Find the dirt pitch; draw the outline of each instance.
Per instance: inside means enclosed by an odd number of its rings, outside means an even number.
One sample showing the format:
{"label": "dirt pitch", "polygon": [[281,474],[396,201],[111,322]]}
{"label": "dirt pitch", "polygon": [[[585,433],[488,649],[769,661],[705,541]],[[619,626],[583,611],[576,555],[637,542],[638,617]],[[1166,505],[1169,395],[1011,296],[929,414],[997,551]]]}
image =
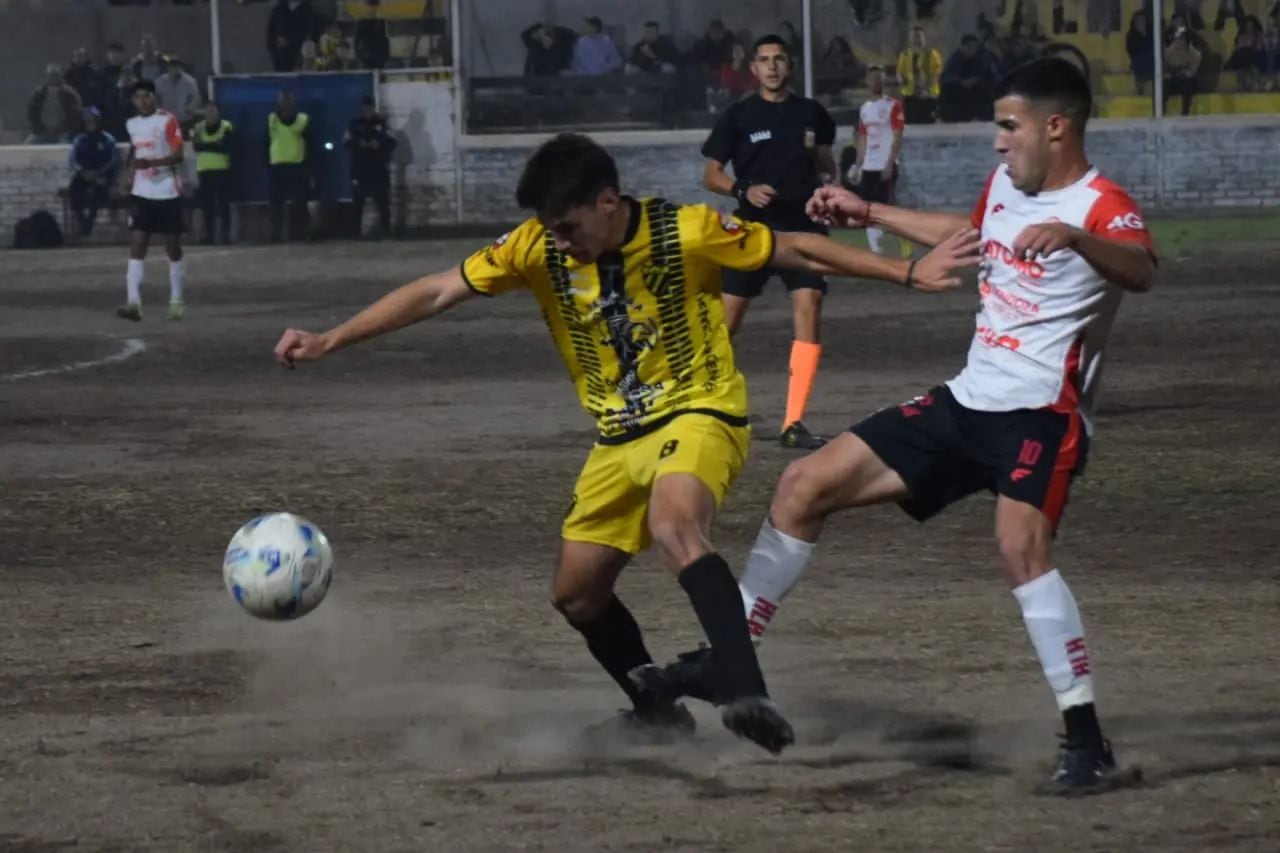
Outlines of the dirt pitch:
{"label": "dirt pitch", "polygon": [[[1280,247],[1224,244],[1190,258],[1167,258],[1156,293],[1127,300],[1115,333],[1089,472],[1072,493],[1058,558],[1080,601],[1096,657],[1101,712],[1123,760],[1145,768],[1144,786],[1078,802],[1043,800],[1029,793],[1052,757],[1058,721],[1013,600],[995,575],[990,498],[973,499],[922,528],[891,507],[846,515],[831,523],[807,578],[777,618],[762,655],[774,691],[797,725],[801,744],[778,760],[730,737],[704,705],[696,744],[678,749],[584,751],[580,729],[617,709],[620,698],[546,601],[559,521],[592,437],[529,298],[475,301],[436,321],[292,373],[274,366],[270,350],[286,323],[319,328],[343,318],[392,285],[460,258],[474,242],[192,250],[186,321],[164,321],[165,267],[157,255],[148,263],[147,319],[135,326],[111,315],[123,292],[123,250],[0,254],[0,851],[905,850],[1280,850],[1280,611],[1276,518]],[[971,333],[972,291],[937,298],[842,282],[828,301],[826,353],[809,421],[826,432],[954,374]],[[294,624],[255,623],[221,589],[220,558],[230,534],[251,515],[279,508],[302,512],[329,532],[339,557],[335,585],[321,610]],[[784,296],[774,287],[754,310],[738,349],[752,389],[758,441],[716,531],[724,553],[739,568],[789,454],[770,443],[783,403],[789,324]],[[690,646],[700,635],[681,591],[650,556],[639,558],[620,586],[661,659]]]}

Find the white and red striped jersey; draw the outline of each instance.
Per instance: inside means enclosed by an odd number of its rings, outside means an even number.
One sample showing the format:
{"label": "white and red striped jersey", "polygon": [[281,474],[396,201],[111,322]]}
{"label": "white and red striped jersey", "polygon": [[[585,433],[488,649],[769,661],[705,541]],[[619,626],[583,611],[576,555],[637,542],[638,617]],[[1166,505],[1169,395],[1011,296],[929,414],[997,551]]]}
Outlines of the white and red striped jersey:
{"label": "white and red striped jersey", "polygon": [[863,170],[876,172],[881,171],[888,165],[892,153],[894,132],[902,131],[905,126],[904,110],[900,101],[888,95],[884,95],[879,98],[865,102],[860,108],[856,134],[865,137],[865,151],[862,166]]}
{"label": "white and red striped jersey", "polygon": [[994,170],[972,214],[973,225],[981,231],[984,256],[979,275],[981,305],[976,318],[976,331],[963,372],[947,384],[959,402],[970,409],[991,411],[1049,407],[1080,413],[1088,430],[1092,433],[1092,406],[1101,375],[1103,351],[1124,291],[1108,282],[1080,255],[1069,249],[1031,260],[1016,258],[1010,248],[1024,227],[1057,220],[1103,238],[1142,245],[1155,256],[1152,241],[1137,204],[1125,191],[1092,169],[1071,186],[1031,196],[1015,189],[1004,165]]}
{"label": "white and red striped jersey", "polygon": [[[127,120],[126,129],[134,150],[134,158],[153,160],[168,157],[184,145],[180,126],[176,116],[162,110],[158,110],[148,117],[136,116]],[[131,193],[138,197],[159,200],[173,199],[180,195],[181,189],[176,167],[162,167],[135,170]]]}

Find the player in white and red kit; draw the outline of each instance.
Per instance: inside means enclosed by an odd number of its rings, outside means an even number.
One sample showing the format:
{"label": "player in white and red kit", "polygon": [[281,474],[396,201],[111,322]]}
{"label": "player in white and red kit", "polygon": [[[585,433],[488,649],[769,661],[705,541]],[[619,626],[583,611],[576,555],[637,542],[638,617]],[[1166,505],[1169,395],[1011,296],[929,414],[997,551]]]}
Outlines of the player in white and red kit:
{"label": "player in white and red kit", "polygon": [[[752,632],[759,637],[803,572],[827,518],[840,509],[893,501],[921,522],[967,495],[987,489],[997,495],[995,526],[1001,564],[1065,722],[1066,734],[1058,764],[1046,789],[1057,794],[1095,791],[1115,785],[1122,779],[1096,716],[1090,659],[1077,604],[1050,554],[1072,478],[1081,471],[1093,428],[1091,416],[1107,335],[1125,291],[1144,292],[1152,286],[1156,262],[1151,239],[1135,201],[1091,167],[1084,149],[1084,129],[1092,107],[1088,82],[1071,62],[1047,58],[1017,68],[995,88],[996,148],[1004,160],[991,176],[971,216],[920,212],[869,203],[843,188],[818,189],[808,212],[828,224],[865,227],[873,224],[918,243],[934,245],[968,222],[980,229],[985,255],[979,283],[982,301],[966,366],[957,377],[907,402],[878,411],[784,473],[740,583]],[[703,654],[695,652],[664,668],[639,669],[632,677],[653,691],[706,697]]]}
{"label": "player in white and red kit", "polygon": [[[867,70],[867,82],[872,97],[861,105],[855,130],[856,160],[845,176],[859,197],[867,201],[888,204],[895,203],[895,190],[905,123],[905,117],[902,102],[884,92],[885,74],[882,66],[872,65]],[[883,230],[870,225],[866,230],[869,248],[877,254],[880,250]]]}
{"label": "player in white and red kit", "polygon": [[131,145],[126,166],[133,168],[129,223],[132,235],[126,281],[128,302],[116,310],[119,316],[134,321],[142,320],[140,292],[151,234],[163,234],[169,262],[170,293],[169,318],[181,319],[183,312],[184,263],[181,236],[184,229],[183,202],[177,168],[183,159],[183,137],[177,118],[168,112],[158,109],[154,83],[143,79],[133,86],[133,103],[138,114],[127,121],[126,128]]}

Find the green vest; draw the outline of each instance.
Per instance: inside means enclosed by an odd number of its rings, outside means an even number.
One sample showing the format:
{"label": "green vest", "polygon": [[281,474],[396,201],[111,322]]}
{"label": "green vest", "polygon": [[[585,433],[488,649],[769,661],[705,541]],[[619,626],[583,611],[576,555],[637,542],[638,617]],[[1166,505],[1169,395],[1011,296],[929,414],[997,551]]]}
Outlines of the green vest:
{"label": "green vest", "polygon": [[[230,169],[230,154],[214,151],[201,151],[197,153],[196,164],[197,172],[218,171],[225,171]],[[210,133],[207,129],[207,123],[203,120],[198,123],[195,129],[196,140],[201,143],[219,143],[234,129],[229,121],[222,119],[216,131]]]}
{"label": "green vest", "polygon": [[304,134],[308,124],[308,116],[304,113],[299,112],[292,123],[287,125],[281,121],[277,113],[273,111],[269,117],[269,135],[270,141],[269,152],[271,165],[294,164],[303,164],[306,158],[306,145]]}

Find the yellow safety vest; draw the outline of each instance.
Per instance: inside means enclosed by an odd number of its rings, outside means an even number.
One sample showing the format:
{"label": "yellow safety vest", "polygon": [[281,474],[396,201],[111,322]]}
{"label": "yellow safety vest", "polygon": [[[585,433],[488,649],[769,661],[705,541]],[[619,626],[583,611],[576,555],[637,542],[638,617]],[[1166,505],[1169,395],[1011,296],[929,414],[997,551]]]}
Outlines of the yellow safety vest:
{"label": "yellow safety vest", "polygon": [[[897,66],[898,75],[901,82],[901,91],[904,97],[920,96],[938,98],[941,92],[940,78],[943,65],[940,53],[936,49],[925,48],[922,52],[910,47],[900,53]],[[927,87],[924,80],[916,80],[917,65],[928,82]]]}
{"label": "yellow safety vest", "polygon": [[306,156],[306,144],[304,136],[309,120],[307,114],[299,112],[290,125],[282,122],[276,112],[272,112],[269,117],[269,135],[270,141],[269,152],[271,165],[298,164],[305,162]]}
{"label": "yellow safety vest", "polygon": [[[196,164],[197,172],[218,171],[230,170],[231,160],[229,154],[215,151],[201,151],[197,153]],[[233,125],[229,121],[222,119],[216,131],[208,133],[206,121],[201,121],[196,125],[195,133],[197,141],[201,143],[214,143],[221,142],[233,129]]]}

